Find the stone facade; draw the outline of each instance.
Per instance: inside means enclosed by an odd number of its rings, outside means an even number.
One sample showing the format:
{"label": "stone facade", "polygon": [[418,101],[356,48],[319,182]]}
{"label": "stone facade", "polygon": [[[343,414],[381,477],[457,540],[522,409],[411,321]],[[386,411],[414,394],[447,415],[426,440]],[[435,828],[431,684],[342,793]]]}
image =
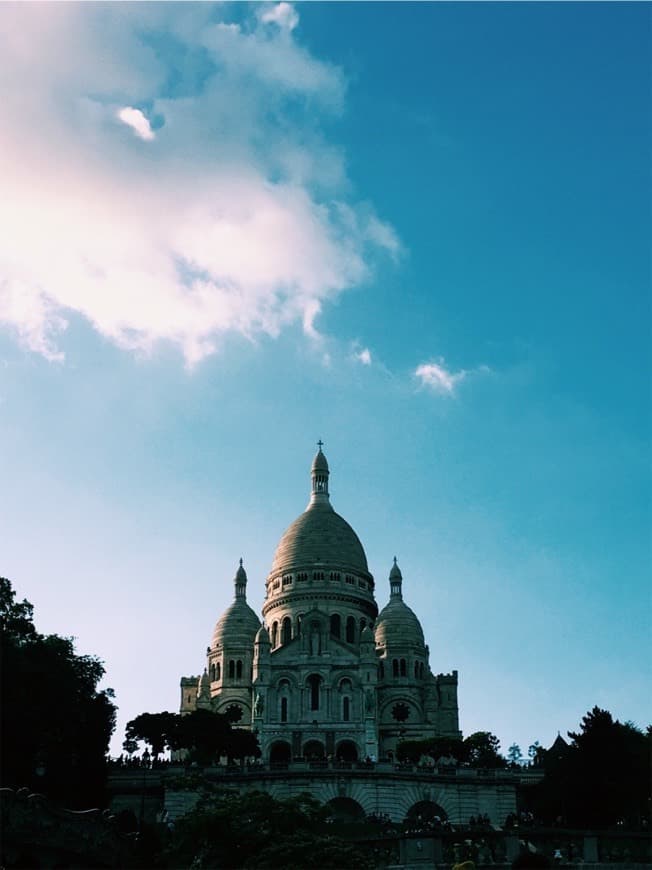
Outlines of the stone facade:
{"label": "stone facade", "polygon": [[207,654],[207,664],[202,676],[181,678],[181,713],[203,708],[234,712],[239,726],[252,727],[258,735],[264,762],[284,762],[300,758],[329,758],[351,761],[391,757],[400,739],[419,739],[436,736],[458,737],[457,672],[435,675],[430,668],[429,653],[418,618],[402,599],[403,578],[395,558],[389,575],[390,599],[379,614],[375,596],[375,583],[362,546],[352,527],[332,509],[329,493],[329,466],[320,446],[312,464],[310,501],[305,511],[290,525],[279,542],[266,583],[262,624],[246,600],[247,576],[241,561],[236,574],[234,601],[217,623]]}

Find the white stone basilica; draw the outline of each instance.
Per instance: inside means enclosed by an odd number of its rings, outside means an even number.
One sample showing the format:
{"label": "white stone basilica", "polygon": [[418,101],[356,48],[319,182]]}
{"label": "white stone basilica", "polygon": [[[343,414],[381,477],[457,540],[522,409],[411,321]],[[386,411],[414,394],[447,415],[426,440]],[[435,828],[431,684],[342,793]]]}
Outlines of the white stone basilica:
{"label": "white stone basilica", "polygon": [[305,511],[290,525],[279,542],[267,580],[262,624],[246,600],[247,575],[241,561],[235,575],[235,600],[217,622],[207,654],[207,666],[202,676],[181,678],[181,713],[203,708],[224,712],[230,709],[237,725],[251,727],[257,734],[265,763],[329,757],[349,761],[391,757],[399,741],[437,736],[459,737],[457,690],[457,673],[434,675],[430,668],[429,653],[418,618],[403,600],[403,579],[395,558],[389,576],[389,601],[379,614],[375,598],[375,584],[362,546],[352,527],[332,509],[329,496],[329,467],[320,445],[311,468],[311,498]]}

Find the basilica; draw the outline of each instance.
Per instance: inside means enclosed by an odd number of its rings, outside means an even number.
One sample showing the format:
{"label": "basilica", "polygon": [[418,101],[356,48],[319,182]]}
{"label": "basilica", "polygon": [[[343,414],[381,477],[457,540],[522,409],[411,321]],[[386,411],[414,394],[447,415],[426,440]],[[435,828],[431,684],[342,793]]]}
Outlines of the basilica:
{"label": "basilica", "polygon": [[[310,501],[304,512],[289,526],[279,541],[266,582],[261,622],[246,600],[247,576],[242,559],[234,577],[234,601],[218,620],[209,646],[203,676],[181,678],[181,713],[204,708],[230,714],[235,724],[253,729],[257,735],[264,763],[325,759],[352,761],[392,759],[398,742],[439,736],[461,737],[458,721],[457,672],[436,675],[431,669],[429,652],[419,620],[403,599],[403,578],[395,557],[388,576],[389,599],[379,613],[376,598],[376,585],[362,545],[354,530],[331,506],[329,490],[329,465],[320,445],[311,467]],[[386,586],[377,593],[384,599]]]}

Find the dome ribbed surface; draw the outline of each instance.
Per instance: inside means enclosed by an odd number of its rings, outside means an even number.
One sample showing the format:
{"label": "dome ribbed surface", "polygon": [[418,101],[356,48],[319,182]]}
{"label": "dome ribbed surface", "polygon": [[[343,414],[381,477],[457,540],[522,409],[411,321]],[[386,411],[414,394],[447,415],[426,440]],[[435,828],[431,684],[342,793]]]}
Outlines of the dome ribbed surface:
{"label": "dome ribbed surface", "polygon": [[218,644],[242,644],[253,645],[255,637],[261,624],[254,610],[248,605],[244,599],[236,599],[223,614],[215,626],[211,646],[214,647]]}
{"label": "dome ribbed surface", "polygon": [[391,600],[381,611],[376,621],[374,629],[375,640],[377,645],[397,647],[417,644],[424,647],[424,637],[422,627],[415,613],[399,598]]}
{"label": "dome ribbed surface", "polygon": [[367,559],[361,543],[351,526],[327,504],[313,504],[289,526],[281,538],[276,550],[271,570],[272,575],[320,563],[326,566],[336,566],[354,571],[368,573]]}

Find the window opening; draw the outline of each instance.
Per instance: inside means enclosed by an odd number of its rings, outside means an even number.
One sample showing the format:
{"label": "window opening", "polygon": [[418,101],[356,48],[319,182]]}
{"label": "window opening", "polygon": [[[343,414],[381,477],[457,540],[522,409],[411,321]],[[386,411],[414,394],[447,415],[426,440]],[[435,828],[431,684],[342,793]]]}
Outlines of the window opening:
{"label": "window opening", "polygon": [[320,677],[317,675],[311,675],[308,679],[310,690],[310,707],[311,711],[315,711],[319,710],[320,694]]}

